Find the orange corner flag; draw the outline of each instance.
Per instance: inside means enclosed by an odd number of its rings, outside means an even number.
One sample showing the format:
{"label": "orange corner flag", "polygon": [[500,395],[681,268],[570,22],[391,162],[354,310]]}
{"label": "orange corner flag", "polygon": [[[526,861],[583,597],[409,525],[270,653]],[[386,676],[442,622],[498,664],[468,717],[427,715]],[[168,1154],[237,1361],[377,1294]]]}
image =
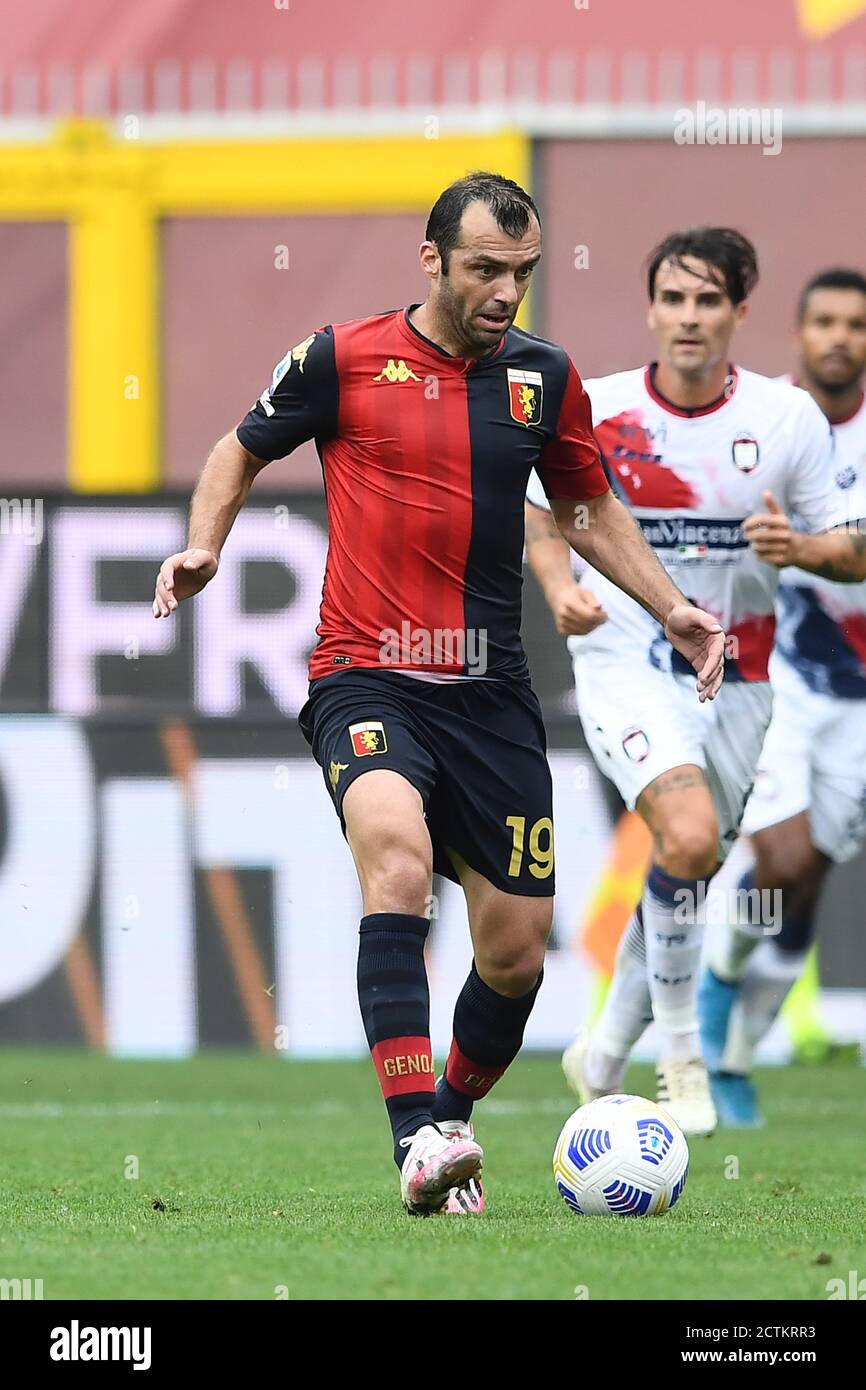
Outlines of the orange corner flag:
{"label": "orange corner flag", "polygon": [[616,953],[620,938],[641,897],[651,855],[652,843],[650,832],[641,817],[634,812],[625,811],[615,827],[606,862],[603,866],[579,936],[580,945],[599,969],[609,976],[613,974]]}

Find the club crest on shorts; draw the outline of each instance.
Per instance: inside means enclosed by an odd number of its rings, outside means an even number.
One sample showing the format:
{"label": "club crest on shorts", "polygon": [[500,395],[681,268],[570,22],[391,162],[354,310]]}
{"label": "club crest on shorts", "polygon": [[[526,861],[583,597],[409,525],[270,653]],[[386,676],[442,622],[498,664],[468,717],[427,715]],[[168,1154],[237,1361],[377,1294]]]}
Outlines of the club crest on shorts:
{"label": "club crest on shorts", "polygon": [[622,740],[622,747],[627,757],[632,761],[638,763],[643,761],[648,755],[650,748],[648,738],[643,730],[635,727],[626,731]]}
{"label": "club crest on shorts", "polygon": [[368,756],[387,752],[387,740],[383,724],[376,721],[367,721],[349,726],[349,731],[353,752],[356,757]]}
{"label": "club crest on shorts", "polygon": [[511,416],[516,421],[527,426],[540,424],[542,415],[543,391],[542,373],[508,368],[507,373]]}
{"label": "club crest on shorts", "polygon": [[747,432],[743,432],[732,441],[732,461],[739,471],[747,474],[752,472],[757,467],[759,460],[759,446],[755,438]]}

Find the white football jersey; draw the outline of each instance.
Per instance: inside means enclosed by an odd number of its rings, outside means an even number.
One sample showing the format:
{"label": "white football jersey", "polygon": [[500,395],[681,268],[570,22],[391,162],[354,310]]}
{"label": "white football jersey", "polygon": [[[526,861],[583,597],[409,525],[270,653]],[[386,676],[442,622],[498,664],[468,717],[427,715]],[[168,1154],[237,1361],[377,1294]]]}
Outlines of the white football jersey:
{"label": "white football jersey", "polygon": [[[843,698],[866,699],[866,584],[838,584],[797,568],[786,568],[782,573],[777,603],[777,650],[781,658],[793,666],[811,689]],[[866,396],[855,413],[845,421],[832,426],[835,439],[835,483],[841,494],[855,497],[866,480]]]}
{"label": "white football jersey", "polygon": [[[713,404],[693,412],[677,408],[655,391],[650,368],[641,368],[583,382],[591,400],[594,429],[613,490],[630,509],[668,572],[690,601],[712,614],[736,641],[726,668],[727,679],[766,681],[768,660],[773,645],[779,569],[758,559],[741,532],[746,517],[765,509],[761,494],[769,489],[785,512],[797,512],[809,531],[821,531],[851,519],[851,499],[836,486],[833,436],[825,416],[807,393],[788,383],[732,367],[725,396]],[[582,579],[604,606],[609,620],[588,636],[568,639],[571,648],[640,655],[655,665],[693,674],[691,666],[667,643],[660,625],[618,587],[590,566]],[[546,504],[540,481],[533,475],[528,492],[529,501]]]}

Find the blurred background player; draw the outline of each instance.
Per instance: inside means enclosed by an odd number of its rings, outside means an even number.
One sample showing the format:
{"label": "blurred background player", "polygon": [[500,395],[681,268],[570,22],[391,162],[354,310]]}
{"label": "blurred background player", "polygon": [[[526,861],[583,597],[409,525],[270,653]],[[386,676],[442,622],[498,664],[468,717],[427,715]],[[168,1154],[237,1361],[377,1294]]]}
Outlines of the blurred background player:
{"label": "blurred background player", "polygon": [[[848,516],[834,486],[830,429],[814,403],[795,387],[729,365],[729,347],[759,273],[751,242],[731,229],[709,227],[671,235],[652,251],[648,266],[649,322],[659,344],[658,362],[589,382],[595,431],[612,485],[633,511],[660,558],[692,600],[716,616],[730,636],[725,686],[713,706],[684,702],[683,666],[651,619],[590,569],[585,577],[592,598],[579,597],[566,550],[544,509],[544,497],[533,480],[527,502],[527,556],[554,613],[571,624],[576,688],[584,736],[601,770],[615,782],[628,806],[637,809],[652,833],[655,853],[640,903],[620,942],[612,986],[591,1037],[581,1033],[562,1058],[567,1078],[584,1100],[621,1089],[628,1055],[652,1017],[660,1034],[656,1093],[688,1135],[711,1133],[717,1120],[701,1050],[696,1009],[706,885],[735,841],[771,711],[768,662],[773,640],[777,571],[750,547],[742,526],[759,505],[777,510],[772,491],[798,509],[812,530],[830,529]],[[848,534],[809,538],[816,551],[810,562],[851,578],[860,563]],[[763,512],[750,518],[757,546],[777,522]]]}
{"label": "blurred background player", "polygon": [[[767,935],[731,918],[713,938],[701,989],[700,1010],[703,1044],[720,1121],[737,1127],[761,1123],[755,1089],[750,1077],[755,1047],[766,1034],[803,967],[814,934],[817,906],[830,865],[851,859],[866,839],[866,585],[840,585],[794,567],[783,570],[777,600],[777,639],[772,661],[773,713],[741,829],[750,836],[756,863],[740,878],[740,888],[782,892],[782,919],[779,934]],[[796,337],[798,367],[795,382],[811,395],[831,423],[835,438],[835,478],[841,501],[856,494],[866,475],[866,407],[863,384],[866,367],[866,277],[856,270],[833,269],[814,276],[805,286],[798,305]]]}
{"label": "blurred background player", "polygon": [[[246,420],[216,444],[192,500],[188,549],[165,560],[158,577],[153,614],[163,618],[215,576],[223,543],[258,471],[313,436],[320,448],[327,489],[330,541],[317,644],[310,660],[310,698],[299,716],[353,854],[363,895],[357,996],[390,1121],[404,1204],[409,1213],[480,1211],[482,1153],[469,1124],[474,1101],[486,1094],[516,1056],[541,982],[554,893],[552,797],[544,731],[520,638],[524,500],[529,473],[536,466],[570,544],[647,607],[697,672],[700,699],[713,698],[722,680],[724,636],[717,622],[685,602],[605,480],[580,379],[564,349],[511,327],[542,249],[536,205],[520,186],[495,174],[476,173],[446,188],[431,211],[419,260],[430,285],[426,303],[316,331],[285,356]],[[443,1077],[434,1085],[425,950],[433,868],[462,884],[476,959],[455,1008],[453,1040]],[[590,524],[574,525],[575,507]]]}

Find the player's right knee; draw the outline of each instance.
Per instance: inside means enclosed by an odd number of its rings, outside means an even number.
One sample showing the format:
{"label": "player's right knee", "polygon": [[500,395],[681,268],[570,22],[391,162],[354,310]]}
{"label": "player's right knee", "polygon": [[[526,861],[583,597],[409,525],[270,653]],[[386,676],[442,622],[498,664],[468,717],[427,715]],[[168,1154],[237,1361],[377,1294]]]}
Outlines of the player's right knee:
{"label": "player's right knee", "polygon": [[429,846],[422,846],[393,831],[383,831],[381,837],[370,836],[368,851],[359,854],[356,850],[356,859],[364,900],[365,913],[380,912],[399,912],[425,916],[429,904],[432,885],[432,852]]}

